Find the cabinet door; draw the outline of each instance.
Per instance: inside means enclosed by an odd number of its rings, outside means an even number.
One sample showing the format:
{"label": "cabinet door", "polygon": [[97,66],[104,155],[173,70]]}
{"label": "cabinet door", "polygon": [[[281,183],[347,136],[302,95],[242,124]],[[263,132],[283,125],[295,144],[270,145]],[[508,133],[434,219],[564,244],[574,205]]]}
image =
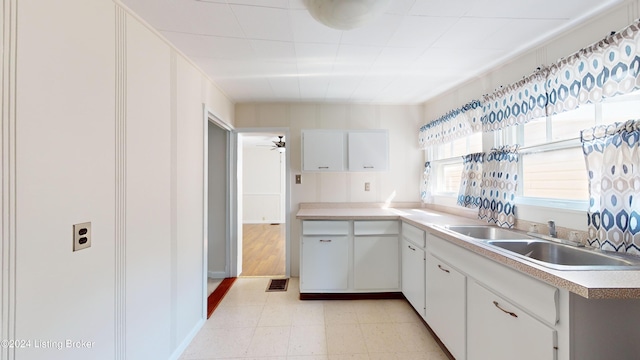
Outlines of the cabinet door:
{"label": "cabinet door", "polygon": [[348,263],[348,237],[344,236],[305,236],[302,241],[301,278],[301,289],[318,291],[329,290],[346,290],[348,287],[348,278],[349,274]]}
{"label": "cabinet door", "polygon": [[354,236],[354,286],[356,290],[397,290],[399,287],[399,248],[397,236]]}
{"label": "cabinet door", "polygon": [[425,252],[412,243],[403,239],[402,244],[402,291],[404,295],[418,313],[424,318],[425,314]]}
{"label": "cabinet door", "polygon": [[427,253],[426,258],[426,308],[425,319],[447,348],[457,360],[464,360],[466,356],[466,277],[441,260]]}
{"label": "cabinet door", "polygon": [[530,316],[522,310],[469,279],[468,283],[467,340],[467,360],[514,360],[552,360],[556,358],[556,331]]}
{"label": "cabinet door", "polygon": [[345,171],[345,134],[341,131],[319,130],[307,130],[302,132],[302,141],[303,171]]}
{"label": "cabinet door", "polygon": [[348,132],[348,163],[349,171],[386,171],[388,168],[388,133],[385,129],[378,131]]}

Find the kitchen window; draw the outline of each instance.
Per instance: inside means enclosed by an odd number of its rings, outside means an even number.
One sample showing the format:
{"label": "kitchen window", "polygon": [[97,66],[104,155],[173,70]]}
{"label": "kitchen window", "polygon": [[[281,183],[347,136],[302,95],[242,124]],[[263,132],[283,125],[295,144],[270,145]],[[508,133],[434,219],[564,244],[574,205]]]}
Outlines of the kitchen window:
{"label": "kitchen window", "polygon": [[[494,138],[493,147],[514,144],[520,144],[519,178],[517,204],[521,204],[579,210],[586,210],[589,196],[587,172],[580,142],[580,131],[601,124],[607,124],[640,118],[640,90],[629,94],[606,99],[600,103],[583,105],[574,110],[532,120],[526,124],[509,127],[491,133]],[[434,195],[456,197],[459,190],[463,166],[462,155],[479,152],[491,147],[482,145],[483,133],[478,132],[444,144],[430,146],[426,150],[426,157],[431,163],[431,188]]]}
{"label": "kitchen window", "polygon": [[583,105],[574,110],[533,120],[526,124],[504,129],[495,133],[495,146],[518,143],[522,145],[520,151],[518,195],[516,202],[522,204],[557,207],[579,210],[586,209],[589,196],[588,181],[580,140],[580,131],[601,124],[606,124],[640,118],[640,90],[626,95],[610,98],[600,103]]}
{"label": "kitchen window", "polygon": [[468,154],[482,151],[482,132],[477,132],[462,138],[443,144],[431,146],[428,150],[427,156],[431,161],[433,177],[432,175],[432,186],[435,194],[442,195],[456,196],[459,190],[463,165],[462,156]]}

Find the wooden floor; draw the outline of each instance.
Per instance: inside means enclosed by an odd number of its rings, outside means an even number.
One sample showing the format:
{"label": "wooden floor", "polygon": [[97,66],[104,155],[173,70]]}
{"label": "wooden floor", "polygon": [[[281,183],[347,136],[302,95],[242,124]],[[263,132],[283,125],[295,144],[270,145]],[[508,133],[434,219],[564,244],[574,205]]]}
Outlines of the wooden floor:
{"label": "wooden floor", "polygon": [[270,225],[272,224],[243,224],[243,263],[241,276],[281,276],[285,275],[285,228],[284,224]]}

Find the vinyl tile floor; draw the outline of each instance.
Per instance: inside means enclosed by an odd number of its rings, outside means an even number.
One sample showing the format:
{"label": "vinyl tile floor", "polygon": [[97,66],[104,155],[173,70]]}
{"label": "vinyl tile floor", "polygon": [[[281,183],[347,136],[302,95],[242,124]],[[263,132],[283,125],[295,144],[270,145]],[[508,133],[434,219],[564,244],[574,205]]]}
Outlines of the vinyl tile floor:
{"label": "vinyl tile floor", "polygon": [[299,301],[299,285],[297,277],[290,279],[287,292],[265,292],[269,278],[238,278],[221,303],[181,356],[180,360],[237,359],[329,360],[443,360],[447,359],[418,316],[405,300],[333,300],[327,301],[311,300]]}

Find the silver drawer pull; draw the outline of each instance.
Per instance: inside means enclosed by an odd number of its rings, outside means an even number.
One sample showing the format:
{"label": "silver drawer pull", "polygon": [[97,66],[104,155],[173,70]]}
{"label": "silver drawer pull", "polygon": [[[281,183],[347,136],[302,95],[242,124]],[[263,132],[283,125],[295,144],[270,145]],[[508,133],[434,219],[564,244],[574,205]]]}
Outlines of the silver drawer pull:
{"label": "silver drawer pull", "polygon": [[517,314],[516,314],[513,312],[508,311],[503,309],[499,304],[497,301],[493,301],[493,304],[500,310],[507,314],[508,314],[513,317],[518,318]]}
{"label": "silver drawer pull", "polygon": [[375,167],[373,166],[363,166],[363,168],[368,169],[372,169]]}
{"label": "silver drawer pull", "polygon": [[409,245],[408,244],[408,248],[412,250],[412,251],[416,251],[416,249],[412,247]]}
{"label": "silver drawer pull", "polygon": [[329,169],[329,167],[327,166],[319,166],[318,169]]}
{"label": "silver drawer pull", "polygon": [[438,263],[438,268],[443,271],[447,273],[450,273],[450,271],[444,268],[439,264]]}
{"label": "silver drawer pull", "polygon": [[320,242],[328,243],[332,241],[333,240],[327,239],[321,239]]}

